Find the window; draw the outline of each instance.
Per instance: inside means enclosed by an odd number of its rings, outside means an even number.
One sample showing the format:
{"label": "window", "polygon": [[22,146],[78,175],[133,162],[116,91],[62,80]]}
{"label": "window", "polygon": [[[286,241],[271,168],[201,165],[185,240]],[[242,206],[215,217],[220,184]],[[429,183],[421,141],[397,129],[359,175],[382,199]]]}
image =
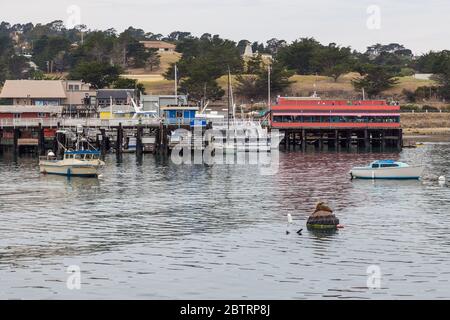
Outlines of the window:
{"label": "window", "polygon": [[177,111],[176,114],[176,118],[183,118],[183,112],[181,111]]}
{"label": "window", "polygon": [[374,164],[373,163],[372,168],[379,168],[380,167],[379,164]]}
{"label": "window", "polygon": [[13,118],[17,119],[21,118],[21,114],[17,113],[14,113],[13,116]]}
{"label": "window", "polygon": [[382,164],[381,167],[383,168],[387,168],[398,167],[398,165],[396,164]]}

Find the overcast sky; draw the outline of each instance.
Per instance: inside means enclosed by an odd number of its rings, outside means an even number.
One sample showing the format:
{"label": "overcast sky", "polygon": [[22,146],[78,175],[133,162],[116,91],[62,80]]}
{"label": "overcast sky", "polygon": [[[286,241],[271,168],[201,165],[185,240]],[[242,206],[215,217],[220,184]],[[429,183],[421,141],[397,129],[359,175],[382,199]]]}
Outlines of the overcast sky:
{"label": "overcast sky", "polygon": [[432,50],[450,49],[450,0],[286,0],[68,0],[44,0],[34,1],[16,0],[10,1],[2,0],[0,15],[0,20],[12,23],[37,22],[46,23],[54,20],[73,21],[74,15],[70,16],[67,9],[76,4],[80,9],[81,23],[92,29],[103,29],[114,28],[119,31],[131,26],[144,29],[149,32],[167,34],[174,30],[189,31],[197,36],[207,32],[238,41],[245,38],[251,41],[265,41],[274,37],[290,41],[302,37],[313,37],[325,44],[333,42],[361,50],[372,44],[397,42],[403,44],[418,54]]}

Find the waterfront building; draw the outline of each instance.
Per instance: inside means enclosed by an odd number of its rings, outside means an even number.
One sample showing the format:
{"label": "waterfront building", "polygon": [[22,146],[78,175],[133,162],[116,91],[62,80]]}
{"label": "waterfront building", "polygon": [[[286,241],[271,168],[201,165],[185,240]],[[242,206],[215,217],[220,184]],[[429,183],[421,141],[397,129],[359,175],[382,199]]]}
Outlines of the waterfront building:
{"label": "waterfront building", "polygon": [[106,120],[107,119],[118,119],[122,118],[129,119],[133,117],[135,113],[135,109],[130,105],[112,105],[108,106],[102,107],[98,110],[100,119]]}
{"label": "waterfront building", "polygon": [[35,106],[7,105],[0,105],[0,120],[5,119],[44,119],[48,118],[61,116],[63,110],[63,106]]}
{"label": "waterfront building", "polygon": [[187,106],[167,106],[159,109],[163,117],[165,124],[170,125],[175,125],[180,126],[184,125],[189,126],[194,126],[196,122],[196,113],[199,111],[199,107]]}
{"label": "waterfront building", "polygon": [[400,105],[389,105],[386,101],[378,100],[359,100],[355,101],[339,100],[324,100],[313,98],[280,97],[277,104],[271,107],[271,127],[286,132],[285,144],[298,143],[305,145],[309,138],[319,144],[326,140],[330,145],[340,142],[349,145],[356,141],[359,145],[378,144],[401,147],[402,133],[400,121]]}
{"label": "waterfront building", "polygon": [[136,98],[138,95],[138,91],[133,89],[98,89],[97,92],[97,105],[98,109],[112,105],[122,106],[125,105],[131,105],[131,98],[137,100]]}
{"label": "waterfront building", "polygon": [[186,95],[141,95],[140,100],[144,111],[157,111],[157,113],[161,118],[163,115],[160,110],[160,108],[164,108],[170,106],[184,106],[188,105],[188,100]]}
{"label": "waterfront building", "polygon": [[96,91],[91,89],[90,85],[78,80],[7,80],[4,85],[0,97],[4,104],[12,106],[31,106],[36,107],[32,110],[36,110],[40,106],[45,114],[45,107],[54,106],[62,107],[64,115],[79,115],[89,115],[91,110],[92,105],[95,101]]}

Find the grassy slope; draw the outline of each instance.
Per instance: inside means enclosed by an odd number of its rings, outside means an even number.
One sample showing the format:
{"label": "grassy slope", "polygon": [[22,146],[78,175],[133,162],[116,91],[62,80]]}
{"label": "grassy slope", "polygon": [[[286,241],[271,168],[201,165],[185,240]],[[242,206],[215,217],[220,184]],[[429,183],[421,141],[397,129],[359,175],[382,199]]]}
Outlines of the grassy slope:
{"label": "grassy slope", "polygon": [[450,133],[450,113],[402,113],[401,120],[402,126],[406,134],[446,134]]}
{"label": "grassy slope", "polygon": [[[358,76],[354,72],[340,77],[336,83],[332,78],[323,76],[303,75],[295,75],[290,80],[294,82],[288,91],[288,95],[301,96],[310,96],[315,90],[322,98],[360,98],[360,93],[356,92],[351,84],[351,80]],[[173,92],[173,81],[164,80],[162,76],[166,69],[161,68],[158,77],[157,74],[145,74],[139,73],[131,75],[127,75],[127,77],[137,78],[145,85],[147,92],[151,92],[155,94],[167,94]],[[384,93],[388,96],[400,95],[404,89],[413,90],[421,86],[426,86],[434,83],[428,80],[418,80],[413,77],[400,77],[398,85]],[[220,85],[225,89],[227,86],[227,77],[225,76],[218,80]],[[169,64],[165,63],[166,67]]]}

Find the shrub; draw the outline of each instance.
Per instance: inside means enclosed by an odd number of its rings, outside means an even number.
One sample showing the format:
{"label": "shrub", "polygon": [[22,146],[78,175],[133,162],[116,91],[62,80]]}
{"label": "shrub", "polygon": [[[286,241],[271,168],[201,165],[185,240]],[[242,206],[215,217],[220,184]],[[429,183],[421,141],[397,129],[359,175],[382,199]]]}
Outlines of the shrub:
{"label": "shrub", "polygon": [[437,108],[432,106],[427,105],[423,105],[425,106],[422,106],[422,111],[425,112],[438,112],[441,111]]}
{"label": "shrub", "polygon": [[414,104],[407,104],[405,105],[401,105],[400,109],[402,113],[403,112],[420,112],[421,110],[419,106]]}

